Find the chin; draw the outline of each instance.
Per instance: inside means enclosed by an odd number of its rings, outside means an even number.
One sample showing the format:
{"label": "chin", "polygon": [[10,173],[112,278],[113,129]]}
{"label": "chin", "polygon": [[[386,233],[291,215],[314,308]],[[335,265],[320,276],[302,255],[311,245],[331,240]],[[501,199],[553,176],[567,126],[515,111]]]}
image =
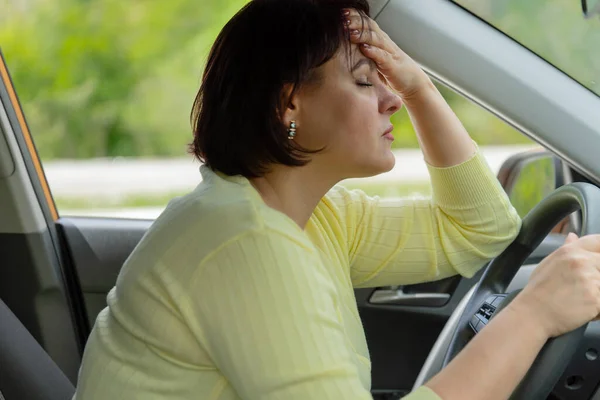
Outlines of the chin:
{"label": "chin", "polygon": [[394,168],[396,159],[392,151],[388,150],[387,152],[386,150],[385,156],[378,160],[377,161],[377,166],[378,170],[377,174],[388,172],[392,170]]}
{"label": "chin", "polygon": [[381,165],[380,171],[377,173],[379,174],[391,171],[394,168],[395,164],[395,158],[392,154],[391,159],[391,160],[386,163]]}
{"label": "chin", "polygon": [[352,178],[362,178],[375,176],[384,173],[391,171],[395,165],[395,158],[391,152],[390,152],[388,156],[383,159],[373,160],[373,162],[368,164],[363,164],[358,168],[354,174],[352,174]]}

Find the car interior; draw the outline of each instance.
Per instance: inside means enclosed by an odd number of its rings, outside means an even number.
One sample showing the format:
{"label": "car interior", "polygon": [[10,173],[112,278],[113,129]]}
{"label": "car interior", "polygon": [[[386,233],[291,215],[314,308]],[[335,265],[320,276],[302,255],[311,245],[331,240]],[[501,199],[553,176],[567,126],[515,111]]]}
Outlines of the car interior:
{"label": "car interior", "polygon": [[[356,289],[356,296],[372,359],[372,391],[374,399],[398,399],[431,378],[525,285],[539,261],[563,244],[566,232],[600,233],[600,157],[600,97],[540,56],[454,2],[447,0],[371,0],[371,14],[382,28],[435,79],[503,119],[542,146],[540,150],[518,154],[506,160],[497,177],[513,201],[520,202],[519,181],[532,175],[528,167],[545,160],[553,172],[550,184],[533,204],[522,203],[529,213],[519,238],[502,254],[471,279],[456,276],[439,281],[401,287]],[[98,313],[106,306],[106,296],[115,283],[121,267],[153,221],[126,219],[61,216],[56,207],[30,132],[4,59],[0,59],[0,400],[64,400],[72,397],[85,344]],[[592,322],[571,334],[549,342],[512,399],[600,399],[600,322]],[[543,178],[529,180],[527,185],[548,184]],[[586,5],[589,15],[594,6]]]}

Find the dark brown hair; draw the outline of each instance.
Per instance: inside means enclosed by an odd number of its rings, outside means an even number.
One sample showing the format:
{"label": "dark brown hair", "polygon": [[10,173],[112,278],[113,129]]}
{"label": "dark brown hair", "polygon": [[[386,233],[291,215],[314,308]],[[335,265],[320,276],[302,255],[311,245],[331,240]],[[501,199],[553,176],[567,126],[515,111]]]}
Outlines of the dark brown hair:
{"label": "dark brown hair", "polygon": [[[212,169],[228,175],[242,175],[249,178],[261,176],[275,163],[300,167],[308,162],[308,155],[316,151],[302,148],[293,140],[289,140],[282,118],[291,98],[302,85],[319,82],[314,70],[331,59],[343,44],[349,50],[349,38],[343,23],[342,10],[352,8],[367,16],[369,12],[368,0],[251,0],[224,27],[211,48],[199,91],[195,99],[191,116],[194,138],[189,151]],[[282,91],[289,84],[292,92],[286,97]]]}

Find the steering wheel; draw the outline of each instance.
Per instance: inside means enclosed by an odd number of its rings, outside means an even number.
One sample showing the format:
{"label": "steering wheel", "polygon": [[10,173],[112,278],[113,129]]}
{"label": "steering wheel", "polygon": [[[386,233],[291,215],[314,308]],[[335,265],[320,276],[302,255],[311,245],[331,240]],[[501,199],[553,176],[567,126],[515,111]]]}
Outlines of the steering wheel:
{"label": "steering wheel", "polygon": [[[473,336],[473,331],[470,322],[489,297],[504,293],[518,271],[529,256],[559,222],[574,211],[581,210],[582,219],[580,236],[600,233],[600,189],[588,183],[573,183],[561,187],[545,198],[523,218],[522,228],[514,242],[489,264],[478,283],[459,305],[449,320],[433,348],[417,380],[415,387],[421,385],[451,361],[468,343]],[[510,400],[546,399],[568,365],[584,334],[587,323],[573,331],[549,340],[542,349],[526,375],[514,391]],[[514,299],[519,291],[515,291],[507,295],[492,316],[496,315]],[[519,338],[508,338],[513,341]]]}

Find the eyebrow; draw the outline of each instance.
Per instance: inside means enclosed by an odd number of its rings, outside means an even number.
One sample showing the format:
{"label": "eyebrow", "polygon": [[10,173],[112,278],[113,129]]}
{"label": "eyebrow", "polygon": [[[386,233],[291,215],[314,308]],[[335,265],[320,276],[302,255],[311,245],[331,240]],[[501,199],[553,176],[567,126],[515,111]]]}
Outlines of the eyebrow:
{"label": "eyebrow", "polygon": [[351,72],[353,72],[365,64],[368,64],[370,68],[372,71],[376,69],[376,65],[375,65],[374,61],[368,58],[362,58],[351,68]]}

